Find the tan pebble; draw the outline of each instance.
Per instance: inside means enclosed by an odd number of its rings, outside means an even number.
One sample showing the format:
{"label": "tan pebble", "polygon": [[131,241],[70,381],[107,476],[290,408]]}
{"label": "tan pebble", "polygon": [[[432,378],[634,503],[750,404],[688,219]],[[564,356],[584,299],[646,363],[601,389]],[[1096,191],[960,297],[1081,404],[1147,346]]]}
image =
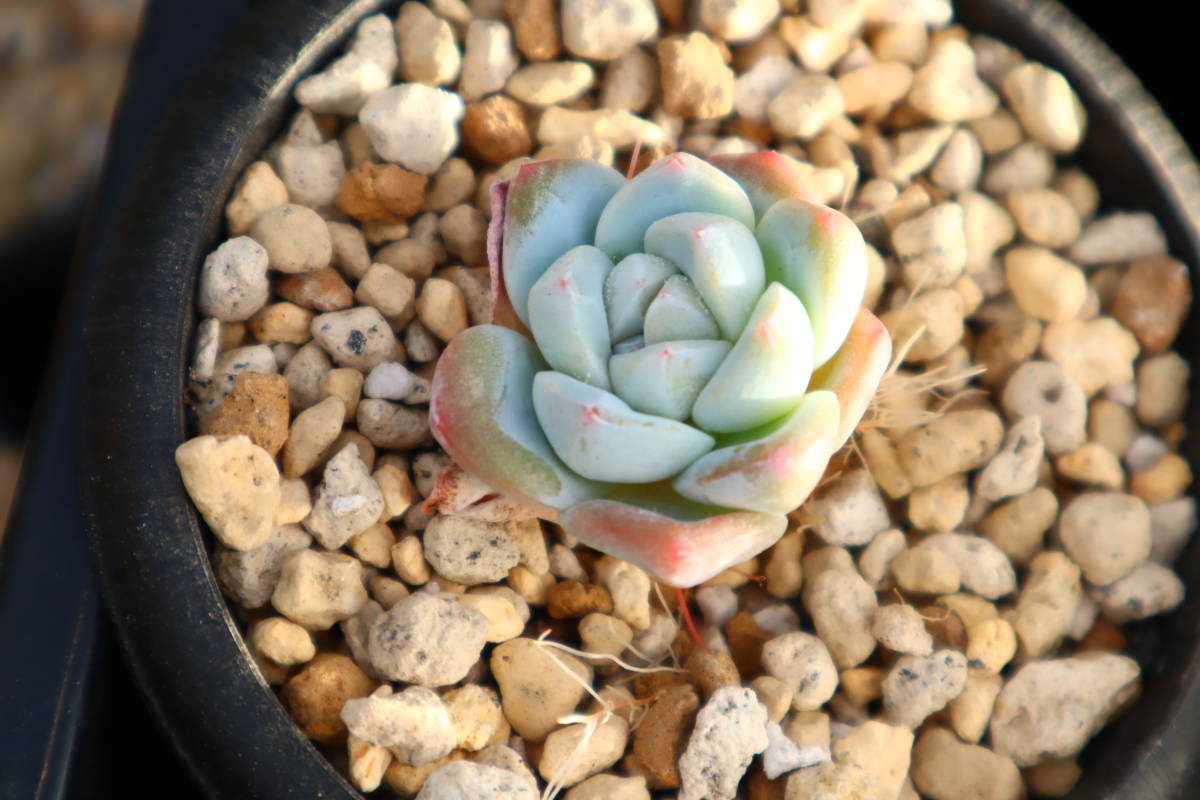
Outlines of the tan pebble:
{"label": "tan pebble", "polygon": [[399,330],[408,324],[415,314],[416,284],[413,278],[386,264],[378,263],[372,265],[360,281],[355,292],[355,297],[359,302],[377,309],[388,321],[393,330]]}
{"label": "tan pebble", "polygon": [[1042,486],[994,508],[980,524],[980,532],[1002,550],[1016,565],[1026,565],[1042,548],[1044,535],[1057,518],[1058,502],[1053,492]]}
{"label": "tan pebble", "polygon": [[1168,351],[1143,360],[1137,369],[1137,393],[1136,412],[1139,422],[1151,428],[1164,428],[1180,420],[1187,406],[1190,369],[1187,361],[1174,351]]}
{"label": "tan pebble", "polygon": [[943,607],[950,610],[963,624],[968,629],[980,622],[998,618],[999,612],[993,603],[972,593],[960,592],[939,597],[938,604]]}
{"label": "tan pebble", "polygon": [[1002,87],[1005,98],[1025,129],[1031,136],[1059,153],[1068,153],[1075,149],[1082,137],[1086,122],[1086,113],[1080,100],[1062,74],[1037,62],[1027,62],[1008,72]]}
{"label": "tan pebble", "polygon": [[428,412],[423,409],[412,408],[376,399],[363,399],[359,404],[356,416],[357,429],[374,445],[383,449],[408,450],[427,442],[431,437],[428,420]]}
{"label": "tan pebble", "polygon": [[450,690],[441,697],[458,737],[457,748],[472,752],[481,750],[489,744],[498,730],[509,727],[502,714],[500,699],[495,690],[475,684],[469,684]]}
{"label": "tan pebble", "polygon": [[530,639],[516,638],[499,645],[492,651],[490,662],[491,669],[499,687],[505,716],[518,734],[532,742],[542,741],[556,726],[558,717],[573,710],[585,694],[583,684],[591,683],[591,668],[570,654],[552,650]]}
{"label": "tan pebble", "polygon": [[987,271],[997,250],[1014,238],[1016,231],[1015,223],[1006,209],[986,194],[974,191],[967,191],[959,194],[957,201],[963,210],[963,228],[967,252],[967,257],[964,269],[969,274],[977,275]]}
{"label": "tan pebble", "polygon": [[430,774],[450,764],[465,758],[465,752],[461,750],[454,750],[448,755],[418,766],[413,766],[398,760],[393,760],[385,772],[384,779],[389,789],[401,797],[408,798],[417,796]]}
{"label": "tan pebble", "polygon": [[1081,269],[1044,248],[1022,246],[1009,249],[1004,258],[1006,280],[1018,304],[1030,316],[1050,322],[1070,320],[1077,316],[1086,299],[1087,282]]}
{"label": "tan pebble", "polygon": [[1061,366],[1065,373],[1076,380],[1087,396],[1092,396],[1101,389],[1112,384],[1130,380],[1134,377],[1133,362],[1139,350],[1136,338],[1111,317],[1100,317],[1091,321],[1069,320],[1047,324],[1040,347],[1048,358]]}
{"label": "tan pebble", "polygon": [[894,558],[890,564],[890,570],[901,590],[907,593],[926,595],[949,594],[957,591],[960,585],[960,570],[951,557],[935,547],[919,546],[905,551]]}
{"label": "tan pebble", "polygon": [[1124,485],[1124,474],[1118,457],[1107,447],[1097,442],[1088,442],[1077,449],[1061,455],[1055,459],[1055,469],[1058,474],[1065,478],[1082,484],[1115,491],[1121,490]]}
{"label": "tan pebble", "polygon": [[730,654],[720,650],[696,648],[692,650],[684,665],[688,674],[706,698],[718,689],[730,686],[740,686],[741,678]]}
{"label": "tan pebble", "polygon": [[481,212],[469,205],[459,205],[447,211],[442,217],[439,223],[439,232],[445,242],[447,251],[461,259],[469,266],[486,264],[486,247],[487,221]]}
{"label": "tan pebble", "polygon": [[548,614],[555,619],[578,618],[593,612],[606,614],[612,611],[612,599],[607,590],[597,585],[568,580],[556,583],[547,593]]}
{"label": "tan pebble", "polygon": [[954,131],[929,173],[930,179],[939,186],[951,192],[960,193],[973,189],[979,181],[983,165],[983,153],[977,138],[969,129],[959,128]]}
{"label": "tan pebble", "polygon": [[448,341],[467,327],[468,323],[466,303],[462,291],[452,283],[442,279],[432,278],[426,281],[416,301],[417,316],[426,327],[443,341]]}
{"label": "tan pebble", "polygon": [[629,722],[621,716],[613,715],[593,727],[583,723],[575,723],[555,730],[547,736],[538,761],[538,773],[546,780],[558,780],[565,786],[572,786],[580,781],[614,765],[624,754],[629,734]]}
{"label": "tan pebble", "polygon": [[486,267],[451,266],[438,271],[437,277],[448,280],[462,290],[467,306],[470,325],[489,324],[491,315],[491,297],[490,276]]}
{"label": "tan pebble", "polygon": [[375,683],[349,657],[332,653],[323,653],[318,655],[302,670],[284,684],[282,695],[293,718],[306,736],[324,743],[340,742],[346,736],[346,727],[341,718],[341,711],[346,701],[367,696],[375,689]]}
{"label": "tan pebble", "polygon": [[341,399],[335,396],[330,396],[296,416],[290,429],[287,442],[283,450],[283,464],[285,477],[296,478],[307,473],[324,460],[341,432],[345,415],[345,409]]}
{"label": "tan pebble", "polygon": [[890,564],[892,560],[907,549],[907,541],[900,529],[892,528],[877,535],[867,547],[860,553],[858,565],[860,573],[875,590],[890,588],[891,584]]}
{"label": "tan pebble", "polygon": [[981,621],[969,627],[967,632],[968,640],[966,654],[970,667],[983,669],[997,675],[1016,653],[1017,643],[1016,634],[1008,621],[998,618]]}
{"label": "tan pebble", "polygon": [[770,552],[764,571],[767,580],[766,585],[767,592],[774,597],[784,599],[796,597],[800,594],[803,578],[800,558],[805,535],[799,531],[792,531],[784,535],[774,546]]}
{"label": "tan pebble", "polygon": [[1008,150],[1019,144],[1023,136],[1020,124],[1012,114],[1006,109],[1001,108],[989,116],[974,120],[969,123],[971,129],[978,139],[986,156],[993,156]]}
{"label": "tan pebble", "polygon": [[901,264],[904,282],[911,290],[918,286],[929,287],[949,286],[961,275],[968,258],[963,207],[956,203],[941,203],[920,214],[897,225],[891,235],[891,242]]}
{"label": "tan pebble", "polygon": [[1080,168],[1075,167],[1062,170],[1057,174],[1052,185],[1054,189],[1064,195],[1069,201],[1074,209],[1079,220],[1084,223],[1090,222],[1094,217],[1099,205],[1099,190],[1094,180]]}
{"label": "tan pebble", "polygon": [[323,312],[344,309],[353,304],[353,292],[334,268],[326,268],[312,272],[281,276],[276,282],[275,286],[280,296],[304,308]]}
{"label": "tan pebble", "polygon": [[1088,415],[1088,437],[1115,454],[1124,453],[1140,430],[1132,412],[1126,407],[1101,396],[1091,402]]}
{"label": "tan pebble", "polygon": [[1166,502],[1182,495],[1192,483],[1192,474],[1187,460],[1178,454],[1168,453],[1153,466],[1130,477],[1129,490],[1150,505]]}
{"label": "tan pebble", "polygon": [[992,800],[1022,800],[1027,795],[1020,771],[1012,760],[985,747],[961,742],[953,733],[945,729],[930,727],[921,734],[912,754],[912,777],[915,787],[927,797],[974,797]]}
{"label": "tan pebble", "polygon": [[650,795],[647,789],[646,779],[642,776],[626,777],[608,773],[602,773],[587,779],[569,789],[564,796],[564,800],[650,800]]}
{"label": "tan pebble", "polygon": [[596,653],[602,653],[619,657],[633,641],[633,630],[626,622],[608,614],[589,613],[580,620],[578,628],[580,638],[586,651]]}
{"label": "tan pebble", "polygon": [[364,379],[362,373],[352,368],[335,368],[327,371],[321,376],[319,384],[322,400],[335,397],[342,401],[344,410],[343,423],[348,425],[354,418],[361,395],[361,391]]}
{"label": "tan pebble", "polygon": [[868,39],[873,53],[880,60],[895,60],[915,67],[924,61],[929,41],[928,29],[922,21],[901,21],[878,26],[870,35]]}
{"label": "tan pebble", "polygon": [[559,34],[558,7],[554,0],[506,0],[505,5],[506,14],[511,24],[517,48],[525,58],[531,61],[540,61],[551,60],[558,57],[561,51],[561,43]]}
{"label": "tan pebble", "polygon": [[732,111],[735,75],[725,63],[720,46],[703,33],[694,32],[690,34],[667,37],[657,43],[657,52],[660,65],[664,107],[670,113],[688,118],[709,119],[723,116]]}
{"label": "tan pebble", "polygon": [[283,564],[279,579],[271,598],[272,605],[288,619],[310,630],[329,630],[335,623],[356,615],[368,599],[362,576],[363,572],[361,563],[346,554],[314,550],[302,550],[288,557]]}
{"label": "tan pebble", "polygon": [[311,634],[301,626],[282,617],[269,617],[254,624],[250,631],[250,640],[257,652],[279,665],[287,667],[307,662],[313,659],[316,653],[314,641]]}
{"label": "tan pebble", "polygon": [[236,550],[251,550],[266,543],[274,529],[274,520],[280,501],[280,477],[272,456],[244,435],[236,435],[226,438],[204,435],[185,441],[175,450],[175,458],[186,490],[216,537],[225,545]]}
{"label": "tan pebble", "polygon": [[980,79],[975,70],[975,55],[969,45],[956,40],[946,40],[934,47],[927,62],[916,71],[908,101],[914,108],[934,120],[941,122],[954,122],[976,119],[990,115],[998,106],[998,99],[994,92]]}
{"label": "tan pebble", "polygon": [[421,209],[428,180],[426,176],[411,172],[396,165],[367,162],[353,167],[345,176],[338,194],[337,202],[340,210],[361,222],[379,221],[394,222],[406,220]]}
{"label": "tan pebble", "polygon": [[275,524],[279,526],[297,523],[304,519],[311,511],[311,498],[307,484],[302,479],[281,479],[280,485],[281,495],[280,503],[275,516]]}
{"label": "tan pebble", "polygon": [[867,666],[841,670],[839,678],[839,689],[849,702],[857,706],[864,706],[882,697],[883,670],[878,667]]}
{"label": "tan pebble", "polygon": [[[1059,537],[1066,552],[1081,569],[1088,582],[1098,586],[1105,586],[1126,576],[1149,556],[1151,546],[1150,517],[1144,501],[1135,495],[1109,492],[1087,492],[1075,496],[1063,509],[1059,522]],[[1137,480],[1136,474],[1130,484]]]}
{"label": "tan pebble", "polygon": [[411,238],[393,242],[380,249],[376,255],[377,261],[392,267],[411,279],[420,281],[429,277],[438,263],[445,258],[444,248],[439,256],[438,250],[430,243]]}
{"label": "tan pebble", "polygon": [[387,521],[401,517],[419,498],[407,471],[392,464],[381,464],[377,466],[372,476],[382,492],[384,503],[384,511],[380,521]]}
{"label": "tan pebble", "polygon": [[286,187],[266,161],[256,161],[248,166],[238,181],[225,208],[227,226],[230,236],[238,236],[248,234],[255,222],[266,212],[289,201]]}
{"label": "tan pebble", "polygon": [[1121,276],[1111,310],[1113,316],[1135,334],[1146,353],[1150,354],[1164,351],[1174,341],[1190,306],[1192,295],[1187,266],[1166,254],[1138,259],[1132,262]]}
{"label": "tan pebble", "polygon": [[1000,675],[977,669],[970,669],[963,692],[948,704],[947,708],[950,723],[955,732],[967,743],[978,743],[986,730],[991,717],[995,701],[1003,685],[1003,680]]}
{"label": "tan pebble", "polygon": [[524,629],[524,621],[510,600],[502,595],[467,594],[458,597],[458,602],[476,610],[487,618],[487,642],[506,642],[510,639],[518,637]]}
{"label": "tan pebble", "polygon": [[910,522],[918,529],[929,531],[950,531],[955,529],[962,521],[970,498],[964,475],[958,474],[946,478],[932,485],[914,490],[908,497],[907,511]]}
{"label": "tan pebble", "polygon": [[1034,141],[1026,140],[1009,150],[990,159],[981,184],[984,190],[997,197],[1001,197],[1013,191],[1047,185],[1053,178],[1055,166],[1053,154],[1044,146]]}
{"label": "tan pebble", "polygon": [[250,330],[258,341],[264,344],[273,344],[282,342],[291,344],[302,345],[311,339],[310,327],[313,314],[307,309],[290,302],[285,301],[264,306],[249,322]]}
{"label": "tan pebble", "polygon": [[464,52],[461,74],[458,85],[458,93],[464,101],[472,102],[502,89],[507,79],[518,66],[519,60],[514,50],[511,31],[508,26],[499,20],[482,19],[477,17],[468,24],[464,42]]}
{"label": "tan pebble", "polygon": [[528,603],[534,605],[544,605],[547,601],[549,590],[556,582],[554,576],[549,573],[534,573],[524,565],[519,565],[511,569],[506,579],[509,586],[523,599]]}
{"label": "tan pebble", "polygon": [[399,580],[377,573],[368,578],[368,586],[371,596],[385,609],[389,609],[410,594],[408,588]]}
{"label": "tan pebble", "polygon": [[353,224],[333,221],[326,221],[327,232],[330,238],[332,255],[331,266],[337,269],[345,277],[355,279],[361,278],[370,265],[371,261],[363,231]]}
{"label": "tan pebble", "polygon": [[812,72],[825,72],[847,53],[850,43],[849,37],[844,31],[832,30],[816,24],[805,16],[785,16],[780,20],[779,31],[782,38],[793,51],[802,65]]}
{"label": "tan pebble", "polygon": [[281,272],[298,273],[315,271],[329,266],[332,259],[332,244],[324,220],[312,209],[297,204],[284,204],[265,212],[253,225],[250,235],[267,250],[271,268]]}
{"label": "tan pebble", "polygon": [[[510,96],[521,102],[536,106],[545,106],[569,102],[576,99],[590,89],[595,81],[595,73],[590,65],[579,61],[533,63],[521,68],[510,77],[505,89]],[[507,158],[492,162],[498,165],[508,160]]]}
{"label": "tan pebble", "polygon": [[418,586],[423,585],[429,581],[433,574],[424,558],[421,538],[410,533],[399,538],[395,545],[391,549],[392,566],[399,577],[408,584]]}
{"label": "tan pebble", "polygon": [[350,550],[364,563],[380,568],[385,568],[390,565],[391,561],[390,551],[395,542],[395,537],[390,528],[382,523],[377,523],[351,538],[348,543]]}
{"label": "tan pebble", "polygon": [[352,783],[362,792],[373,792],[382,784],[385,773],[394,757],[391,751],[386,748],[374,745],[351,734],[347,738],[347,750],[349,762],[349,774]]}
{"label": "tan pebble", "polygon": [[521,105],[511,98],[498,94],[481,101],[468,104],[461,123],[463,153],[482,163],[499,166],[514,158],[529,154],[532,149],[532,140]]}
{"label": "tan pebble", "polygon": [[677,768],[678,758],[685,746],[687,737],[700,704],[700,699],[694,687],[686,684],[668,688],[659,693],[634,733],[633,753],[638,759],[645,772],[648,784],[654,789],[674,789],[680,785],[680,777]]}
{"label": "tan pebble", "polygon": [[963,303],[961,295],[952,288],[942,288],[922,293],[902,308],[886,312],[879,318],[888,328],[894,342],[908,342],[921,328],[925,328],[908,353],[908,359],[917,363],[936,358],[944,354],[961,341],[963,330]]}
{"label": "tan pebble", "polygon": [[750,682],[749,687],[753,689],[759,700],[767,708],[768,720],[775,722],[781,722],[791,707],[793,691],[785,682],[771,675],[761,675]]}
{"label": "tan pebble", "polygon": [[643,630],[650,626],[650,601],[651,583],[648,574],[637,566],[610,556],[606,556],[597,562],[594,569],[596,577],[609,590],[613,601],[614,615],[626,621],[636,630]]}
{"label": "tan pebble", "polygon": [[[870,786],[876,787],[877,797],[898,797],[908,773],[913,740],[912,732],[902,727],[886,724],[873,719],[860,725],[850,733],[833,743],[832,754],[835,764],[847,769],[857,768],[857,772],[866,776]],[[857,796],[853,793],[831,796],[848,798]],[[794,794],[790,798],[804,798],[810,795]]]}
{"label": "tan pebble", "polygon": [[767,105],[767,116],[771,127],[780,137],[795,137],[807,141],[821,134],[833,121],[844,112],[844,102],[837,83],[827,75],[813,73],[800,75],[792,79]]}
{"label": "tan pebble", "polygon": [[246,372],[238,375],[231,390],[219,407],[203,417],[200,422],[200,430],[204,433],[222,437],[243,434],[273,457],[277,454],[287,438],[288,390],[286,379],[279,375],[264,375]]}
{"label": "tan pebble", "polygon": [[637,114],[643,112],[654,97],[658,89],[657,61],[642,48],[634,48],[610,63],[605,69],[599,104],[606,108],[628,111]]}
{"label": "tan pebble", "polygon": [[980,409],[949,412],[903,438],[898,447],[900,459],[915,486],[929,486],[953,474],[974,469],[988,462],[996,452],[1003,436],[1004,428],[999,416],[991,411]]}
{"label": "tan pebble", "polygon": [[1035,244],[1051,249],[1059,249],[1072,243],[1079,235],[1081,227],[1078,215],[1069,199],[1061,193],[1046,187],[1034,187],[1011,192],[1007,198],[1007,204],[1022,234]]}
{"label": "tan pebble", "polygon": [[468,161],[457,156],[447,160],[432,177],[432,181],[426,192],[423,209],[428,211],[443,212],[454,206],[469,200],[475,189],[475,178],[474,171]]}
{"label": "tan pebble", "polygon": [[913,73],[909,66],[896,61],[878,61],[859,69],[842,74],[836,80],[843,96],[846,113],[853,114],[881,106],[890,105],[903,97],[912,85]]}
{"label": "tan pebble", "polygon": [[440,17],[421,4],[407,1],[401,8],[395,25],[400,61],[400,75],[405,81],[425,83],[434,86],[441,86],[452,82],[458,75],[461,64],[461,55],[451,26],[447,20]]}
{"label": "tan pebble", "polygon": [[900,463],[895,447],[884,433],[876,429],[869,428],[862,431],[860,443],[866,463],[879,486],[892,499],[898,499],[907,495],[912,489],[912,485]]}
{"label": "tan pebble", "polygon": [[1036,797],[1053,798],[1067,797],[1082,775],[1082,768],[1075,759],[1059,759],[1046,761],[1028,768],[1024,771],[1025,782]]}

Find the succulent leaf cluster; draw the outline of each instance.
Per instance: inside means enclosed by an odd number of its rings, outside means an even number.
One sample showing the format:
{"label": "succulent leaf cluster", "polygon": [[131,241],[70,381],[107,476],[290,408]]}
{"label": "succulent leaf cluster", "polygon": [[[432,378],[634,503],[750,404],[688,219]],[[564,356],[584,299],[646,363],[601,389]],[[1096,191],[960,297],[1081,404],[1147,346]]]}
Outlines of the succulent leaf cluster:
{"label": "succulent leaf cluster", "polygon": [[495,191],[489,248],[496,308],[507,302],[519,323],[471,327],[451,341],[437,366],[430,409],[435,438],[461,466],[503,494],[537,508],[589,546],[636,563],[669,585],[692,586],[772,545],[786,529],[786,514],[803,503],[860,420],[889,361],[892,343],[883,325],[861,304],[868,272],[862,234],[845,215],[810,200],[800,165],[783,155],[771,152],[701,160],[681,152],[664,158],[630,180],[594,161],[564,160],[530,163]]}

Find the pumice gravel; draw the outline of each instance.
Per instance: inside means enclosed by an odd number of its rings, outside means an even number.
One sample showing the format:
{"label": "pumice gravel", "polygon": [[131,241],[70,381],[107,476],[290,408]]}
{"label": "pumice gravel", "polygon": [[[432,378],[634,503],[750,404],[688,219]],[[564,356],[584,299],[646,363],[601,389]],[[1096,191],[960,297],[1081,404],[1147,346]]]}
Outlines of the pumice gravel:
{"label": "pumice gravel", "polygon": [[[1065,796],[1080,776],[1079,753],[1102,726],[1136,699],[1142,678],[1120,627],[1179,606],[1185,587],[1170,567],[1198,523],[1187,461],[1179,454],[1190,365],[1171,348],[1191,303],[1189,279],[1152,214],[1106,201],[1072,157],[1087,129],[1087,112],[1061,73],[956,24],[948,0],[697,0],[435,0],[364,19],[341,57],[297,85],[292,123],[240,177],[226,205],[227,236],[200,268],[190,399],[195,434],[176,451],[183,483],[214,536],[214,570],[246,628],[249,650],[302,729],[364,793],[423,798],[553,797],[634,800],[667,789],[683,800],[742,797],[991,800]],[[486,240],[491,186],[533,159],[586,158],[632,172],[676,150],[705,157],[767,149],[797,158],[820,198],[857,222],[870,246],[866,304],[885,322],[899,354],[864,421],[775,547],[694,589],[703,651],[682,632],[674,597],[639,568],[579,545],[554,524],[509,507],[507,523],[478,518],[475,502],[503,503],[435,447],[428,423],[429,382],[442,347],[466,328],[491,320]]]}

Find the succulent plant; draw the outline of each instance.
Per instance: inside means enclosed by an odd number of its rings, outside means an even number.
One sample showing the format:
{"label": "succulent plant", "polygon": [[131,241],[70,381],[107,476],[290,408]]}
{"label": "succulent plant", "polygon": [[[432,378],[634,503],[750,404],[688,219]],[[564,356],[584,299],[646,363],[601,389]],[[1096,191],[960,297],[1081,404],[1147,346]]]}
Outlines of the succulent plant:
{"label": "succulent plant", "polygon": [[584,159],[532,162],[494,190],[489,249],[493,280],[493,313],[507,301],[521,324],[476,326],[453,338],[438,363],[432,389],[431,422],[436,439],[463,468],[508,497],[533,506],[584,543],[639,565],[670,586],[691,587],[769,547],[786,531],[787,515],[816,487],[832,454],[846,442],[869,404],[891,355],[891,340],[881,322],[861,305],[868,269],[862,234],[845,215],[810,200],[801,166],[786,156],[768,152],[703,160],[681,153],[667,156],[628,181],[611,168]]}

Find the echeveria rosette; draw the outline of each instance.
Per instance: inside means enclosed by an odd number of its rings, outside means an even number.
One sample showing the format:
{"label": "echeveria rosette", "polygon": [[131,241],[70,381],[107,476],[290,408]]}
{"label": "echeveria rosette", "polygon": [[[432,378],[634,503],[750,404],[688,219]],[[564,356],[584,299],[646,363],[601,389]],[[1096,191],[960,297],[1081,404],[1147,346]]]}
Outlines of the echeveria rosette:
{"label": "echeveria rosette", "polygon": [[890,358],[891,340],[879,320],[861,305],[868,270],[865,246],[856,226],[842,214],[810,200],[799,164],[770,152],[702,160],[682,153],[667,156],[628,182],[613,169],[585,160],[544,161],[526,165],[495,193],[488,249],[493,271],[494,307],[506,299],[527,332],[494,324],[469,328],[449,343],[438,364],[432,390],[431,421],[435,438],[461,466],[502,493],[551,515],[580,542],[640,565],[668,585],[690,587],[762,551],[784,534],[787,514],[805,500],[864,413]]}

